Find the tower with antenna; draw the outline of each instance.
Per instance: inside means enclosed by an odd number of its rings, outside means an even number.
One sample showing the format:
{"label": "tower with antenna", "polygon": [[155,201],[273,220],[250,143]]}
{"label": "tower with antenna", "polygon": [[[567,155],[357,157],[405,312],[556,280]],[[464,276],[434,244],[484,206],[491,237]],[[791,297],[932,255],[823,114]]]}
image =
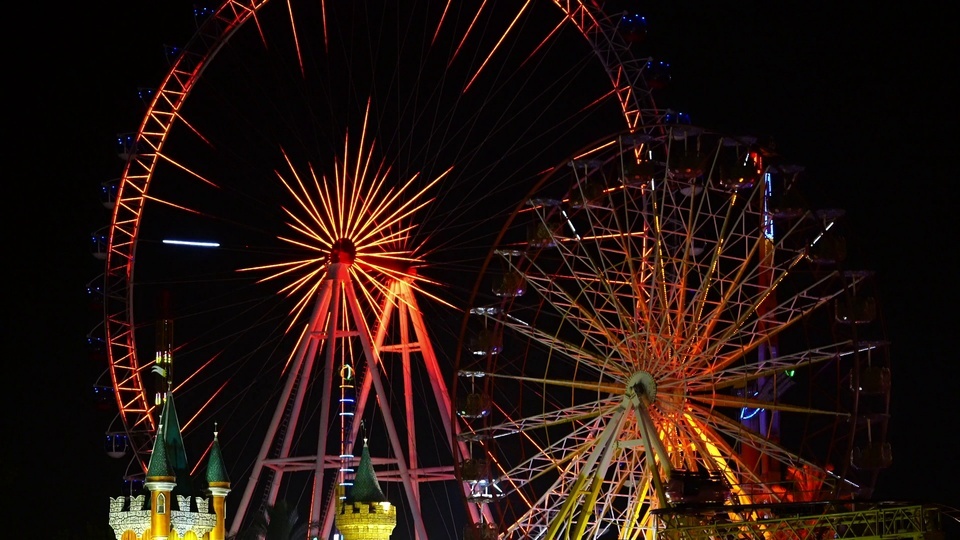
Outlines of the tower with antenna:
{"label": "tower with antenna", "polygon": [[[427,463],[417,453],[418,427],[428,427],[425,419],[433,414],[445,432],[432,436],[433,440],[453,441],[453,406],[416,297],[424,280],[416,270],[423,263],[409,246],[412,214],[427,203],[425,193],[442,175],[415,192],[415,176],[393,188],[388,165],[372,166],[372,147],[362,132],[358,150],[345,141],[342,161],[336,160],[332,178],[303,177],[290,162],[290,177],[280,176],[299,207],[285,209],[299,238],[280,238],[300,247],[310,247],[311,258],[244,270],[267,270],[275,273],[266,279],[293,277],[294,282],[285,289],[302,295],[297,304],[296,322],[289,327],[299,337],[284,370],[283,386],[232,523],[231,532],[241,531],[246,518],[274,505],[290,493],[309,498],[310,535],[326,539],[334,537],[338,509],[354,486],[353,453],[362,419],[376,419],[376,430],[386,436],[385,444],[375,452],[380,481],[399,484],[406,511],[398,519],[419,540],[429,538],[421,508],[421,486],[426,482],[447,482],[459,490],[454,464],[468,455],[466,448],[438,463]],[[412,375],[422,371],[427,397],[417,402]]]}
{"label": "tower with antenna", "polygon": [[388,540],[397,522],[396,509],[383,494],[374,470],[366,438],[365,437],[360,460],[353,485],[344,491],[344,496],[337,505],[335,524],[345,540]]}
{"label": "tower with antenna", "polygon": [[162,407],[164,399],[170,388],[173,375],[173,321],[170,309],[170,291],[162,291],[159,300],[160,305],[159,310],[161,315],[156,324],[156,350],[154,362],[151,370],[154,380],[154,407]]}

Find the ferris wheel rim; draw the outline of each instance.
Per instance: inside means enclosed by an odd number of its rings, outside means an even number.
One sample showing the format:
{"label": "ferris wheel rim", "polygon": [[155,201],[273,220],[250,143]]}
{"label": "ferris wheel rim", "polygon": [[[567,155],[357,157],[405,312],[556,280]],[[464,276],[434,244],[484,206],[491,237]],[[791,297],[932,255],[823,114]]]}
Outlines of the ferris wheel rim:
{"label": "ferris wheel rim", "polygon": [[[579,469],[580,461],[583,457],[579,454],[564,454],[566,445],[565,440],[570,439],[569,448],[577,448],[577,452],[585,451],[590,448],[597,448],[584,442],[588,440],[600,441],[604,440],[599,435],[603,423],[600,419],[613,420],[623,407],[619,404],[620,398],[616,396],[627,396],[632,385],[626,382],[629,376],[637,377],[647,372],[641,366],[640,371],[629,371],[620,372],[617,376],[607,379],[607,362],[615,354],[616,346],[610,345],[608,349],[590,350],[594,346],[599,346],[588,338],[586,333],[576,336],[584,341],[584,345],[573,343],[569,344],[551,331],[540,334],[535,320],[538,316],[537,304],[544,305],[550,305],[553,301],[550,297],[555,296],[560,298],[559,303],[563,305],[558,308],[558,304],[554,304],[555,316],[556,320],[567,322],[574,320],[573,327],[577,326],[576,320],[582,316],[575,312],[579,309],[583,309],[581,326],[589,326],[593,324],[589,319],[593,317],[602,317],[600,313],[589,309],[590,303],[589,299],[585,300],[588,308],[581,308],[577,306],[575,298],[580,298],[578,291],[586,290],[586,285],[582,289],[574,287],[573,292],[566,296],[557,290],[562,290],[562,286],[555,288],[555,283],[545,269],[541,269],[534,260],[539,254],[546,250],[552,249],[555,253],[560,253],[555,257],[559,260],[567,260],[566,252],[563,248],[563,244],[569,242],[573,247],[569,249],[571,258],[576,257],[573,253],[581,241],[581,237],[572,232],[573,226],[564,227],[561,232],[556,232],[555,240],[551,242],[549,246],[542,248],[534,247],[531,240],[526,240],[532,244],[526,248],[522,247],[525,241],[521,240],[515,244],[499,244],[489,251],[484,269],[487,270],[490,263],[498,258],[504,261],[504,277],[516,270],[520,275],[519,281],[525,284],[523,288],[513,289],[514,285],[504,285],[510,292],[504,293],[495,291],[497,296],[503,297],[498,307],[483,309],[478,306],[488,305],[479,302],[479,292],[484,283],[490,285],[490,276],[478,280],[473,290],[474,294],[470,305],[477,306],[471,313],[464,316],[461,328],[461,336],[462,344],[458,351],[461,356],[458,357],[458,364],[461,368],[461,374],[468,376],[470,381],[476,381],[481,376],[483,381],[497,380],[504,377],[517,384],[510,387],[516,398],[511,398],[510,402],[504,404],[504,408],[500,408],[494,405],[483,418],[490,418],[499,413],[500,422],[493,421],[482,423],[482,427],[470,433],[477,440],[489,440],[493,441],[512,436],[516,436],[522,441],[527,439],[531,440],[529,463],[525,461],[520,462],[500,463],[492,453],[490,459],[497,464],[497,472],[493,473],[499,484],[498,494],[493,499],[500,497],[504,498],[509,497],[511,492],[519,490],[522,486],[518,484],[528,483],[532,485],[536,478],[543,475],[546,467],[555,467],[559,469],[570,469],[574,472],[568,481],[572,482],[572,478],[577,477],[576,471]],[[509,374],[501,374],[496,371],[497,359],[504,355],[508,355],[506,343],[499,342],[495,351],[487,354],[490,359],[484,367],[475,362],[463,359],[471,348],[466,339],[468,322],[472,317],[476,318],[479,314],[484,321],[501,317],[495,324],[499,324],[503,331],[510,330],[522,337],[521,347],[526,347],[523,343],[528,342],[533,343],[540,341],[538,360],[531,375],[526,378],[522,372],[518,373],[512,369]],[[817,464],[802,457],[798,450],[779,448],[768,441],[764,442],[759,436],[753,444],[767,448],[764,452],[768,452],[777,459],[782,461],[786,465],[809,467],[828,478],[834,478],[830,481],[836,484],[838,489],[847,482],[846,474],[839,471],[835,474],[830,467],[825,467],[823,463]],[[805,361],[809,361],[816,357],[816,362],[825,362],[842,355],[852,355],[856,357],[862,354],[866,355],[875,349],[881,349],[885,346],[880,342],[868,342],[860,341],[856,337],[839,342],[835,345],[825,346],[819,353],[814,349],[810,349],[810,355]],[[543,495],[543,499],[537,499],[536,493],[527,493],[520,498],[525,501],[530,501],[530,513],[540,515],[554,513],[558,514],[565,511],[566,505],[561,510],[561,502],[567,498],[573,492],[569,490],[579,489],[570,484],[561,486],[557,483],[556,487],[558,495],[554,495],[553,502],[548,502],[552,488],[543,487],[542,491],[536,492]],[[579,366],[583,364],[588,366],[593,365],[596,371],[586,370],[592,373],[594,378],[587,376],[582,384],[570,380],[548,379],[538,378],[536,374],[542,371],[547,371],[546,366],[555,355],[561,360],[568,359],[570,363]],[[546,400],[548,390],[551,385],[559,387],[570,388],[570,393],[578,388],[585,389],[591,381],[595,381],[594,390],[597,401],[593,402],[587,400],[583,402],[574,402],[565,406],[563,401],[555,404],[555,409],[550,410]],[[540,425],[544,431],[548,431],[546,426],[555,426],[560,422],[571,422],[578,418],[580,428],[571,428],[563,434],[557,434],[558,439],[551,440],[549,446],[538,447],[533,438],[533,429]],[[523,400],[521,387],[524,383],[541,389],[537,392],[532,392],[535,405],[543,400],[544,407],[539,417],[527,417],[523,413],[519,413],[515,416],[509,412],[518,408],[517,402]],[[551,528],[555,524],[549,519],[540,521],[535,533],[533,528],[525,529],[521,523],[531,516],[522,513],[526,505],[520,505],[519,511],[522,515],[518,516],[516,522],[509,522],[507,528],[503,530],[506,537],[512,538],[517,534],[541,534],[547,531],[547,524],[551,524],[550,531],[555,533],[557,529]],[[597,272],[597,283],[605,283],[612,288],[613,277],[608,280],[602,277],[610,271],[608,266],[599,266],[592,269],[588,266],[595,263],[589,262],[590,253],[596,253],[588,250],[588,255],[584,255],[586,268],[579,268],[580,273],[575,273],[573,278],[569,276],[565,278],[581,283],[591,275],[591,271]],[[533,309],[528,312],[524,312],[527,318],[516,316],[502,317],[501,315],[509,311],[509,305],[524,295],[540,293],[533,302]],[[842,420],[849,425],[848,430],[848,435],[845,439],[848,449],[853,447],[854,437],[857,433],[857,425],[860,421],[847,421],[848,418],[859,418],[856,402],[850,412],[837,411],[833,413],[837,418]],[[866,277],[868,273],[861,272],[834,271],[833,276],[838,278],[858,280]],[[713,436],[717,437],[717,433],[726,432],[729,437],[731,429],[736,432],[736,421],[726,425],[716,422],[710,431],[715,432]],[[550,176],[560,174],[568,167],[569,163],[562,163],[556,167],[548,174],[544,174],[544,179],[537,187],[542,187]],[[707,399],[698,410],[704,411],[700,414],[705,418],[711,417],[706,411],[711,410],[717,406],[718,401]],[[512,354],[507,358],[517,358],[516,362],[518,369],[522,370],[523,359],[530,350],[526,349]],[[649,401],[654,402],[657,385],[652,381],[646,385],[646,394]],[[609,192],[627,188],[618,188],[617,182],[624,182],[623,177],[616,177],[619,173],[615,173],[608,188]],[[657,230],[649,232],[656,237],[652,242],[652,249],[655,254],[658,250],[657,245],[661,240],[663,232]],[[534,206],[543,206],[545,201],[554,206],[561,205],[561,200],[540,199],[532,202]],[[796,368],[801,362],[795,357],[791,360],[786,357],[783,369]],[[833,293],[833,299],[839,299],[851,290],[845,285]],[[868,493],[876,479],[876,472],[864,475],[869,479],[865,482],[871,486],[864,491]],[[571,263],[562,264],[557,262],[557,266],[563,270],[574,271],[575,264]],[[631,136],[630,131],[618,134],[612,135],[609,140],[615,140]],[[543,463],[538,467],[532,465],[538,456],[538,452],[545,453],[540,459]],[[515,224],[511,223],[505,226],[499,238],[503,239],[510,227]],[[572,220],[568,214],[561,212],[560,222]],[[861,486],[854,483],[847,485],[845,489],[861,489]],[[807,414],[816,414],[822,412],[811,409],[800,409]],[[522,208],[518,207],[516,211],[511,215],[511,221],[517,218]],[[741,407],[745,406],[750,400],[733,400]],[[797,251],[796,256],[798,261],[807,256],[801,251]],[[701,424],[699,428],[695,428],[698,433],[709,428],[706,424]],[[763,483],[761,476],[755,476],[753,481],[759,485]],[[825,304],[813,302],[810,309],[819,308]],[[859,361],[851,367],[853,373],[860,369]],[[645,430],[649,431],[649,427],[643,428],[644,422],[638,422],[641,433]],[[669,130],[671,126],[656,126],[656,129]],[[844,471],[850,465],[843,461],[841,466]],[[762,237],[765,233],[762,228],[756,230]],[[592,330],[598,334],[603,330],[599,327]],[[528,429],[528,422],[531,435],[523,435]],[[665,136],[668,140],[673,138],[668,132]],[[597,203],[599,208],[604,208],[604,203]],[[495,281],[493,287],[497,289],[499,281]],[[669,182],[669,178],[665,180],[661,177],[660,182]],[[483,392],[485,396],[488,387],[484,386]],[[640,435],[640,439],[645,439],[648,435]],[[517,452],[516,448],[511,447],[511,452]],[[597,341],[603,341],[604,337],[598,337]],[[849,455],[849,451],[837,454]],[[564,323],[556,322],[557,328]],[[562,479],[562,472],[561,477],[555,480],[559,483]],[[783,411],[788,411],[788,408],[779,408]],[[567,211],[572,211],[570,206],[567,206]],[[704,389],[709,393],[709,385]],[[658,409],[657,415],[664,413]],[[583,512],[593,511],[585,508]],[[582,237],[582,241],[586,242],[586,237]],[[772,308],[776,311],[784,308]],[[535,411],[541,411],[538,405]],[[687,417],[692,423],[693,417]],[[493,303],[494,307],[498,305],[494,300]],[[481,354],[481,360],[483,356],[479,351],[475,354]],[[466,392],[474,392],[467,388]],[[665,460],[661,456],[660,463]],[[571,180],[575,184],[581,180],[575,181]],[[564,279],[561,273],[559,279]],[[507,360],[507,366],[512,362]],[[477,364],[479,367],[469,367]],[[556,454],[549,454],[548,452],[556,452]],[[577,534],[583,534],[581,529]],[[656,188],[650,187],[651,192]],[[615,231],[616,227],[609,227]],[[767,403],[768,407],[774,403]],[[526,527],[533,527],[529,523]],[[772,369],[781,369],[774,366]],[[573,187],[571,193],[577,188]],[[586,148],[583,154],[587,154]],[[598,214],[604,210],[598,210]],[[545,219],[541,215],[540,220]],[[559,227],[553,231],[559,231]],[[497,280],[496,275],[492,279]],[[773,406],[771,410],[778,408]],[[532,220],[537,222],[536,217]],[[585,332],[590,330],[579,330]],[[602,296],[603,293],[596,293]],[[611,299],[610,303],[615,303]],[[684,382],[684,387],[688,383]],[[756,407],[762,405],[758,403]],[[648,484],[647,489],[651,489]],[[860,394],[855,392],[858,397]],[[571,367],[571,369],[580,369]],[[691,196],[688,192],[687,196]]]}
{"label": "ferris wheel rim", "polygon": [[[220,49],[241,26],[270,0],[251,1],[225,0],[202,25],[176,58],[148,107],[136,135],[127,142],[131,145],[111,217],[105,257],[105,295],[115,307],[105,306],[105,328],[109,370],[122,421],[130,435],[155,431],[155,422],[140,377],[132,328],[132,293],[135,255],[140,217],[155,163],[161,154],[168,130],[176,121],[178,111],[203,73]],[[636,84],[642,77],[643,65],[637,66],[623,58],[629,46],[603,26],[603,20],[582,3],[554,0],[555,4],[592,45],[603,63],[629,123],[636,123],[645,114],[657,114],[648,90]],[[125,191],[136,190],[135,196],[127,197]]]}
{"label": "ferris wheel rim", "polygon": [[[182,52],[176,58],[148,107],[135,136],[127,141],[130,145],[123,170],[110,222],[105,264],[105,337],[111,381],[115,391],[120,418],[137,457],[146,455],[157,424],[142,383],[133,330],[135,325],[132,316],[134,262],[140,219],[154,165],[163,147],[167,132],[176,120],[177,112],[186,100],[196,81],[222,45],[243,22],[253,16],[268,0],[245,3],[234,0],[226,0],[212,17],[206,20]],[[133,197],[126,197],[124,192],[131,189],[138,191]],[[211,36],[216,37],[211,45],[204,42]],[[146,467],[141,457],[141,466]]]}
{"label": "ferris wheel rim", "polygon": [[[156,164],[161,160],[168,133],[197,82],[223,46],[244,23],[253,19],[257,11],[267,4],[267,0],[250,4],[228,0],[202,26],[195,37],[176,59],[151,103],[139,128],[125,166],[117,201],[112,214],[106,261],[107,298],[105,331],[107,339],[110,373],[122,419],[131,441],[140,445],[133,448],[139,457],[147,454],[150,435],[156,431],[156,422],[140,375],[150,362],[138,357],[134,331],[138,324],[134,320],[134,272],[140,221],[144,205],[149,199],[148,190]],[[638,96],[626,95],[619,97],[622,109],[633,111],[633,117],[639,117],[640,106],[628,104]],[[566,3],[556,2],[561,9],[573,9],[581,15],[590,15],[589,9],[579,3],[571,4],[574,8],[564,7]],[[215,36],[212,43],[199,38]]]}

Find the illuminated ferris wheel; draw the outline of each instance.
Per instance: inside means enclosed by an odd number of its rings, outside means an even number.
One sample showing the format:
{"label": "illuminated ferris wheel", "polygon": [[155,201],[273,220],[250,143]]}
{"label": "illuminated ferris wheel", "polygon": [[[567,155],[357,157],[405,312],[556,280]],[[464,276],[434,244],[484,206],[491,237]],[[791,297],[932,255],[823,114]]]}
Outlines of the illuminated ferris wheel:
{"label": "illuminated ferris wheel", "polygon": [[[547,172],[506,226],[490,254],[465,323],[457,389],[462,430],[458,436],[473,452],[459,470],[472,502],[496,518],[473,525],[473,538],[667,538],[747,537],[794,538],[809,526],[795,516],[823,512],[816,502],[869,499],[879,471],[890,465],[892,454],[886,438],[890,385],[889,359],[869,272],[849,267],[842,211],[811,209],[799,196],[801,169],[784,164],[754,139],[713,132],[681,121],[648,126],[593,142]],[[795,503],[790,519],[775,522],[775,504]]]}
{"label": "illuminated ferris wheel", "polygon": [[[381,437],[382,448],[372,448],[381,479],[395,486],[405,515],[399,527],[418,537],[461,526],[444,520],[423,518],[428,500],[450,506],[449,483],[462,492],[455,467],[472,451],[464,441],[451,445],[455,420],[445,382],[453,377],[460,314],[484,255],[504,219],[538,176],[567,154],[613,129],[634,128],[653,112],[648,83],[661,75],[658,64],[631,56],[630,45],[642,32],[641,20],[620,14],[608,16],[591,2],[414,2],[375,6],[365,2],[229,1],[210,11],[197,11],[197,33],[173,58],[136,131],[119,137],[119,152],[126,164],[118,183],[107,186],[112,214],[108,232],[95,238],[105,262],[103,330],[112,389],[119,409],[118,425],[130,441],[136,461],[144,467],[157,428],[158,400],[170,384],[184,410],[198,411],[183,424],[184,434],[219,423],[221,447],[234,461],[235,491],[242,493],[233,530],[265,506],[282,499],[307,505],[314,530],[327,535],[338,486],[349,481],[350,447],[361,429]],[[486,509],[470,508],[473,520],[492,520]]]}

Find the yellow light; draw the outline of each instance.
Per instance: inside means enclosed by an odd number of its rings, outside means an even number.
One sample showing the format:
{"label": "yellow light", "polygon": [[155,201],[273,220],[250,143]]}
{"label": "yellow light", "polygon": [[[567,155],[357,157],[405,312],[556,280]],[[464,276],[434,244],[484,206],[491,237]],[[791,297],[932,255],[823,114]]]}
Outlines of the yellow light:
{"label": "yellow light", "polygon": [[[414,250],[422,247],[409,245],[414,226],[410,224],[413,216],[433,200],[425,194],[450,173],[449,168],[416,190],[415,185],[420,181],[418,173],[400,181],[398,187],[393,187],[392,170],[386,161],[374,162],[375,141],[367,141],[367,125],[370,109],[369,100],[359,143],[353,144],[349,136],[345,136],[342,155],[335,158],[329,174],[318,174],[309,163],[305,173],[300,172],[285,152],[288,172],[277,171],[277,176],[294,200],[293,207],[282,207],[294,236],[278,236],[279,240],[306,250],[308,256],[267,265],[244,268],[239,271],[267,271],[261,282],[285,278],[288,282],[279,291],[298,300],[291,309],[291,328],[308,307],[330,265],[336,263],[348,265],[354,284],[358,285],[370,313],[379,316],[380,305],[379,298],[388,292],[389,283],[398,280],[414,283],[414,288],[423,292],[415,283],[431,283],[417,276],[416,267],[423,262]],[[350,260],[338,259],[339,247],[350,245]],[[429,297],[436,299],[435,295],[425,293]]]}

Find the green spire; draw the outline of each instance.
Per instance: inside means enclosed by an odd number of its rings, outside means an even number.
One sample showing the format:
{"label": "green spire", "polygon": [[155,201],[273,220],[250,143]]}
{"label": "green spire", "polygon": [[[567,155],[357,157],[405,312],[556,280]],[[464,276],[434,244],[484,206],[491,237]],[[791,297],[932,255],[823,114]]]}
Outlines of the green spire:
{"label": "green spire", "polygon": [[218,439],[218,433],[215,427],[214,438],[207,464],[206,471],[206,480],[208,484],[221,483],[229,483],[229,479],[223,462],[222,455]]}
{"label": "green spire", "polygon": [[[166,447],[163,437],[159,436],[155,439],[153,450],[150,457],[146,475],[146,479],[165,477],[173,477],[175,475],[171,469],[167,458]],[[163,418],[161,416],[161,422],[159,430],[161,434],[164,427],[162,422]]]}
{"label": "green spire", "polygon": [[372,463],[366,439],[365,438],[361,457],[355,477],[352,491],[347,500],[351,502],[361,502],[366,503],[383,502],[387,501],[380,488]]}
{"label": "green spire", "polygon": [[168,459],[173,470],[177,472],[186,471],[188,466],[185,448],[182,438],[177,414],[174,404],[172,391],[168,391],[165,399],[164,408],[161,418],[161,428],[160,433],[167,448]]}
{"label": "green spire", "polygon": [[185,472],[188,468],[186,455],[172,393],[168,391],[164,403],[164,407],[160,417],[160,425],[148,466],[147,477],[176,476],[178,472]]}

